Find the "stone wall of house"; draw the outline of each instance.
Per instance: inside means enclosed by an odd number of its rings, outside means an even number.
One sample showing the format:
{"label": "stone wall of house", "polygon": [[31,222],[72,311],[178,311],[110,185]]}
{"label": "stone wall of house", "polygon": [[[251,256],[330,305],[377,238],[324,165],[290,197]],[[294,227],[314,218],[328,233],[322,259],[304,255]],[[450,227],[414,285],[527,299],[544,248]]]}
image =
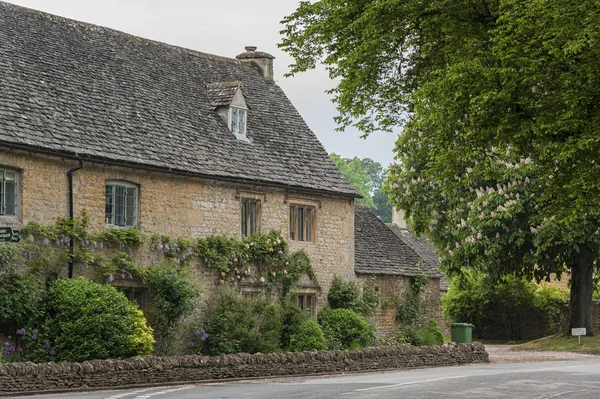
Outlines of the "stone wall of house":
{"label": "stone wall of house", "polygon": [[[390,299],[398,296],[410,288],[412,281],[411,276],[377,275],[373,276],[361,275],[357,279],[363,284],[371,284],[380,292],[380,305],[369,319],[376,324],[378,331],[378,335],[385,337],[390,336],[397,332],[396,321],[396,309],[385,305]],[[427,318],[437,321],[441,328],[445,330],[445,324],[441,317],[440,290],[439,291],[440,278],[432,278],[424,288],[421,296]]]}
{"label": "stone wall of house", "polygon": [[[252,199],[260,201],[261,231],[265,233],[273,229],[281,230],[286,237],[289,231],[289,204],[313,206],[316,214],[313,242],[290,241],[291,250],[305,249],[309,256],[318,279],[321,290],[317,302],[319,308],[326,303],[326,296],[334,276],[350,279],[354,278],[354,216],[352,199],[334,196],[297,194],[279,189],[220,182],[216,181],[86,162],[83,168],[74,173],[75,214],[79,215],[84,209],[90,217],[90,228],[97,231],[105,228],[105,181],[118,180],[135,184],[139,186],[139,229],[146,234],[162,234],[174,237],[205,237],[211,235],[224,235],[236,237],[241,236],[241,220],[240,199]],[[32,221],[44,224],[52,224],[59,218],[68,216],[68,183],[66,174],[69,169],[77,165],[76,161],[29,153],[0,149],[0,166],[20,170],[20,197],[21,209],[19,218],[0,217],[0,225],[17,228]]]}
{"label": "stone wall of house", "polygon": [[166,384],[233,378],[243,378],[304,375],[341,372],[423,367],[444,366],[473,363],[484,363],[489,361],[487,352],[481,343],[451,344],[441,346],[419,347],[404,346],[363,348],[351,351],[336,351],[260,354],[251,355],[243,354],[214,357],[193,356],[136,358],[124,360],[98,360],[79,363],[45,363],[41,364],[23,363],[0,364],[0,395],[18,392],[27,392],[83,388],[88,389],[125,387],[129,385]]}

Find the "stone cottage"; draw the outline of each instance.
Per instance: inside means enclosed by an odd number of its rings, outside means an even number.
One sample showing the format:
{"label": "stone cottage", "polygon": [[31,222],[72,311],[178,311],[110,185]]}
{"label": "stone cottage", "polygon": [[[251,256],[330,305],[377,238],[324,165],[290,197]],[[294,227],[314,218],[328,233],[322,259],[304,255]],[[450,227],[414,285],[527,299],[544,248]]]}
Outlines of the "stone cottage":
{"label": "stone cottage", "polygon": [[280,229],[289,239],[292,250],[305,249],[319,278],[319,286],[306,285],[303,301],[315,309],[325,303],[327,292],[334,275],[350,278],[354,276],[354,200],[358,195],[330,160],[326,151],[283,92],[273,81],[273,57],[250,46],[235,58],[227,58],[160,43],[112,30],[0,2],[0,225],[17,229],[30,222],[49,224],[60,218],[87,212],[92,230],[100,230],[112,226],[135,226],[144,233],[194,238],[212,235],[240,236]]}
{"label": "stone cottage", "polygon": [[[411,231],[394,223],[387,225],[378,218],[368,207],[361,205],[355,205],[355,271],[360,281],[373,285],[380,295],[382,302],[372,319],[377,323],[381,333],[386,334],[394,332],[396,328],[396,309],[390,306],[386,307],[384,301],[394,297],[408,289],[416,277],[422,275],[429,277],[429,281],[424,288],[422,295],[423,300],[430,304],[427,316],[438,321],[442,325],[440,304],[439,306],[440,290],[443,274],[438,271],[439,264],[435,258],[431,259],[429,255],[434,254],[433,247],[423,239],[417,239]],[[395,223],[402,222],[395,218]]]}

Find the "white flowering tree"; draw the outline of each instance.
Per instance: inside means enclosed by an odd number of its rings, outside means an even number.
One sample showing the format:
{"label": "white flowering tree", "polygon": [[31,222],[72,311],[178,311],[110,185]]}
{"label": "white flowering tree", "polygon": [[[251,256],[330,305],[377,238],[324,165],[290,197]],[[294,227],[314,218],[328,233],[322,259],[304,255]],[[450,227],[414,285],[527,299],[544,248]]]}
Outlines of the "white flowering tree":
{"label": "white flowering tree", "polygon": [[396,149],[398,162],[391,166],[386,188],[393,203],[406,211],[417,234],[427,234],[438,250],[442,267],[449,275],[456,275],[465,267],[476,268],[497,276],[510,273],[538,280],[548,280],[553,276],[561,277],[566,270],[571,275],[571,326],[590,328],[590,310],[592,297],[595,262],[598,253],[600,214],[586,214],[568,222],[555,218],[552,204],[544,194],[554,176],[541,176],[540,171],[530,157],[515,153],[510,146],[491,146],[487,149],[469,149],[458,144],[440,142],[439,134],[419,130],[420,121],[416,118],[398,139]]}
{"label": "white flowering tree", "polygon": [[516,272],[540,278],[569,269],[571,273],[572,326],[589,326],[593,274],[598,254],[600,167],[597,162],[600,149],[600,2],[593,0],[567,1],[485,0],[321,0],[300,2],[297,10],[285,19],[281,47],[294,58],[291,75],[323,65],[338,85],[330,91],[340,115],[336,118],[341,128],[354,125],[367,135],[372,131],[405,129],[397,150],[406,154],[390,179],[396,204],[409,210],[416,230],[429,230],[436,245],[443,250],[444,266],[449,272],[465,265],[480,266],[493,273]]}

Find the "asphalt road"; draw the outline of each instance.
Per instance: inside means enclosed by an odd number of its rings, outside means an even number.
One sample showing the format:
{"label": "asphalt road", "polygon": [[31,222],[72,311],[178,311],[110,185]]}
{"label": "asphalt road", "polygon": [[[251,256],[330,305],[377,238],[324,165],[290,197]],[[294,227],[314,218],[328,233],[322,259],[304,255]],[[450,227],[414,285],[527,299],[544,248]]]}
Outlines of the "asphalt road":
{"label": "asphalt road", "polygon": [[145,399],[239,398],[260,399],[282,398],[291,399],[326,398],[360,399],[373,398],[381,399],[414,398],[459,398],[463,399],[478,398],[520,398],[527,399],[558,398],[563,399],[586,398],[600,398],[600,357],[588,360],[509,364],[492,364],[382,372],[306,378],[289,378],[175,386],[83,393],[75,393],[39,396],[28,396],[28,398],[61,399]]}

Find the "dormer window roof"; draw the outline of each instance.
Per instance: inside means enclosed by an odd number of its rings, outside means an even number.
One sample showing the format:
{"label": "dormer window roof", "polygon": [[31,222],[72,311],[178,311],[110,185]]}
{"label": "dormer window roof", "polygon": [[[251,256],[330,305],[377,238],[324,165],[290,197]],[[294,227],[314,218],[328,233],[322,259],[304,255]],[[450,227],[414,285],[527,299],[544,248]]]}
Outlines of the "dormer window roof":
{"label": "dormer window roof", "polygon": [[207,89],[209,100],[235,137],[240,140],[245,141],[252,141],[247,135],[247,121],[248,107],[242,92],[241,82],[237,81],[233,82],[223,82],[208,84]]}

